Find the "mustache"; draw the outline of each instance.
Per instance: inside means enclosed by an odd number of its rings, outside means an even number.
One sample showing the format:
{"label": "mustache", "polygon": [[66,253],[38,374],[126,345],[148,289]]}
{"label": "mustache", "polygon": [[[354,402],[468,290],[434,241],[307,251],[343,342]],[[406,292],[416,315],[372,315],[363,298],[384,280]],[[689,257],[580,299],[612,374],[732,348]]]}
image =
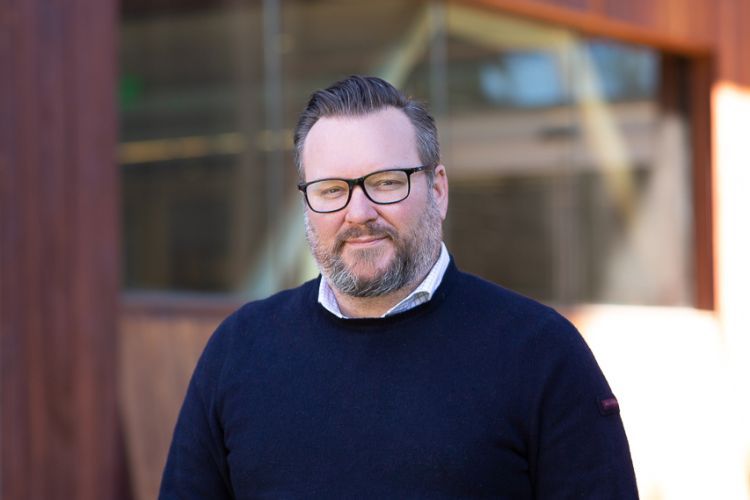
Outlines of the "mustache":
{"label": "mustache", "polygon": [[342,231],[336,238],[333,253],[340,253],[347,239],[358,238],[364,236],[379,238],[382,237],[388,237],[395,241],[397,238],[397,232],[393,229],[384,225],[373,222],[368,222],[361,226],[351,227]]}

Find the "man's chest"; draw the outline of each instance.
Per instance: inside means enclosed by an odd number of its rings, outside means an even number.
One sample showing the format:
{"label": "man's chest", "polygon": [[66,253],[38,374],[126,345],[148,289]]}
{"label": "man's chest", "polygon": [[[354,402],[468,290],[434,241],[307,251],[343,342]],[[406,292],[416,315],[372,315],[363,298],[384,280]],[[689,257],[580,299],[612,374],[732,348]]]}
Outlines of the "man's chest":
{"label": "man's chest", "polygon": [[431,366],[424,360],[406,365],[386,363],[356,356],[331,364],[313,356],[256,366],[224,395],[221,407],[221,417],[232,484],[239,496],[279,498],[290,497],[431,497],[438,498],[506,495],[509,499],[529,497],[528,463],[522,423],[510,412],[502,409],[511,407],[512,387],[502,394],[497,391],[497,381],[487,381]]}

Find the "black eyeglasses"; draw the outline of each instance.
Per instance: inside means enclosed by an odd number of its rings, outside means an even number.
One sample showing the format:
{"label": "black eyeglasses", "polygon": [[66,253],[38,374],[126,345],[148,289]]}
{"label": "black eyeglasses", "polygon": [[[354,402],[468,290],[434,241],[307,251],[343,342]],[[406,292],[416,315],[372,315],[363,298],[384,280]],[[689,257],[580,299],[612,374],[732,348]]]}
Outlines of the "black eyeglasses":
{"label": "black eyeglasses", "polygon": [[346,207],[351,199],[353,188],[359,185],[368,199],[374,203],[384,205],[397,203],[407,198],[410,193],[410,178],[412,174],[433,168],[432,166],[419,166],[414,168],[392,169],[377,171],[356,179],[328,178],[298,184],[298,189],[304,193],[305,199],[311,210],[318,213],[329,213],[339,211]]}

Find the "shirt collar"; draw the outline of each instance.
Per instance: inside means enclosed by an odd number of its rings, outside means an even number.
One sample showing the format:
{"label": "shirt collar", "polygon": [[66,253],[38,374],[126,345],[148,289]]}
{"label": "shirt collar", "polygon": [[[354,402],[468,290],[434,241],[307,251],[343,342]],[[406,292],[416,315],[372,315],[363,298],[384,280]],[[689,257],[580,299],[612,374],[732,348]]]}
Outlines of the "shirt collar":
{"label": "shirt collar", "polygon": [[[450,261],[450,258],[445,244],[441,242],[441,251],[438,259],[422,282],[406,297],[380,317],[385,317],[406,311],[430,300],[442,281],[444,275]],[[332,289],[327,280],[323,275],[320,280],[318,296],[318,302],[327,310],[336,316],[344,319],[348,318],[341,313],[341,312]]]}

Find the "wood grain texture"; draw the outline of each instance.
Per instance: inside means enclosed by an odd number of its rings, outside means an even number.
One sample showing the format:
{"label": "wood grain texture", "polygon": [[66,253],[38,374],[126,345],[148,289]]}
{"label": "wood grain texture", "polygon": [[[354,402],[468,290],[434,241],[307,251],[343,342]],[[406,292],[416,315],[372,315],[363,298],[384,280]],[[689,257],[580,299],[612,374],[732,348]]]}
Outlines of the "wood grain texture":
{"label": "wood grain texture", "polygon": [[714,68],[710,57],[693,59],[689,69],[689,95],[690,142],[692,149],[692,189],[694,232],[693,236],[694,248],[695,292],[695,304],[698,309],[711,310],[716,309],[714,269],[715,265],[714,246],[715,235],[714,228],[715,209],[713,202],[715,164],[711,162],[712,154],[711,131],[711,113],[709,96]]}
{"label": "wood grain texture", "polygon": [[[570,7],[568,0],[465,0],[465,3],[503,11],[570,28],[591,36],[597,36],[615,39],[628,43],[645,44],[661,50],[672,51],[689,55],[707,55],[711,51],[714,41],[711,37],[711,23],[705,20],[697,15],[710,9],[699,10],[686,17],[680,12],[680,16],[695,22],[701,29],[694,29],[685,35],[684,21],[675,20],[674,11],[670,10],[671,0],[654,1],[650,0],[636,0],[632,3],[613,0],[590,0],[585,7]],[[703,4],[705,0],[690,0],[698,4]]]}
{"label": "wood grain texture", "polygon": [[747,26],[750,22],[750,2],[746,0],[727,0],[716,3],[717,18],[716,23],[716,31],[718,59],[717,76],[721,80],[742,85],[750,85],[750,31]]}
{"label": "wood grain texture", "polygon": [[2,482],[0,489],[3,498],[90,499],[126,497],[125,465],[116,403],[116,342],[119,257],[118,176],[113,154],[116,142],[115,84],[116,66],[116,2],[112,0],[17,0],[3,2],[0,8],[3,42],[0,46],[2,80],[2,124],[0,128],[0,169],[2,192],[0,211],[0,316],[2,323],[2,404],[0,410],[2,429]]}
{"label": "wood grain texture", "polygon": [[156,298],[150,306],[145,306],[137,300],[127,300],[122,322],[119,354],[120,364],[120,401],[124,419],[126,439],[134,499],[143,500],[156,498],[175,423],[194,367],[210,335],[223,318],[231,312],[235,305],[193,308],[190,301],[185,302],[183,307],[173,299],[161,300]]}

